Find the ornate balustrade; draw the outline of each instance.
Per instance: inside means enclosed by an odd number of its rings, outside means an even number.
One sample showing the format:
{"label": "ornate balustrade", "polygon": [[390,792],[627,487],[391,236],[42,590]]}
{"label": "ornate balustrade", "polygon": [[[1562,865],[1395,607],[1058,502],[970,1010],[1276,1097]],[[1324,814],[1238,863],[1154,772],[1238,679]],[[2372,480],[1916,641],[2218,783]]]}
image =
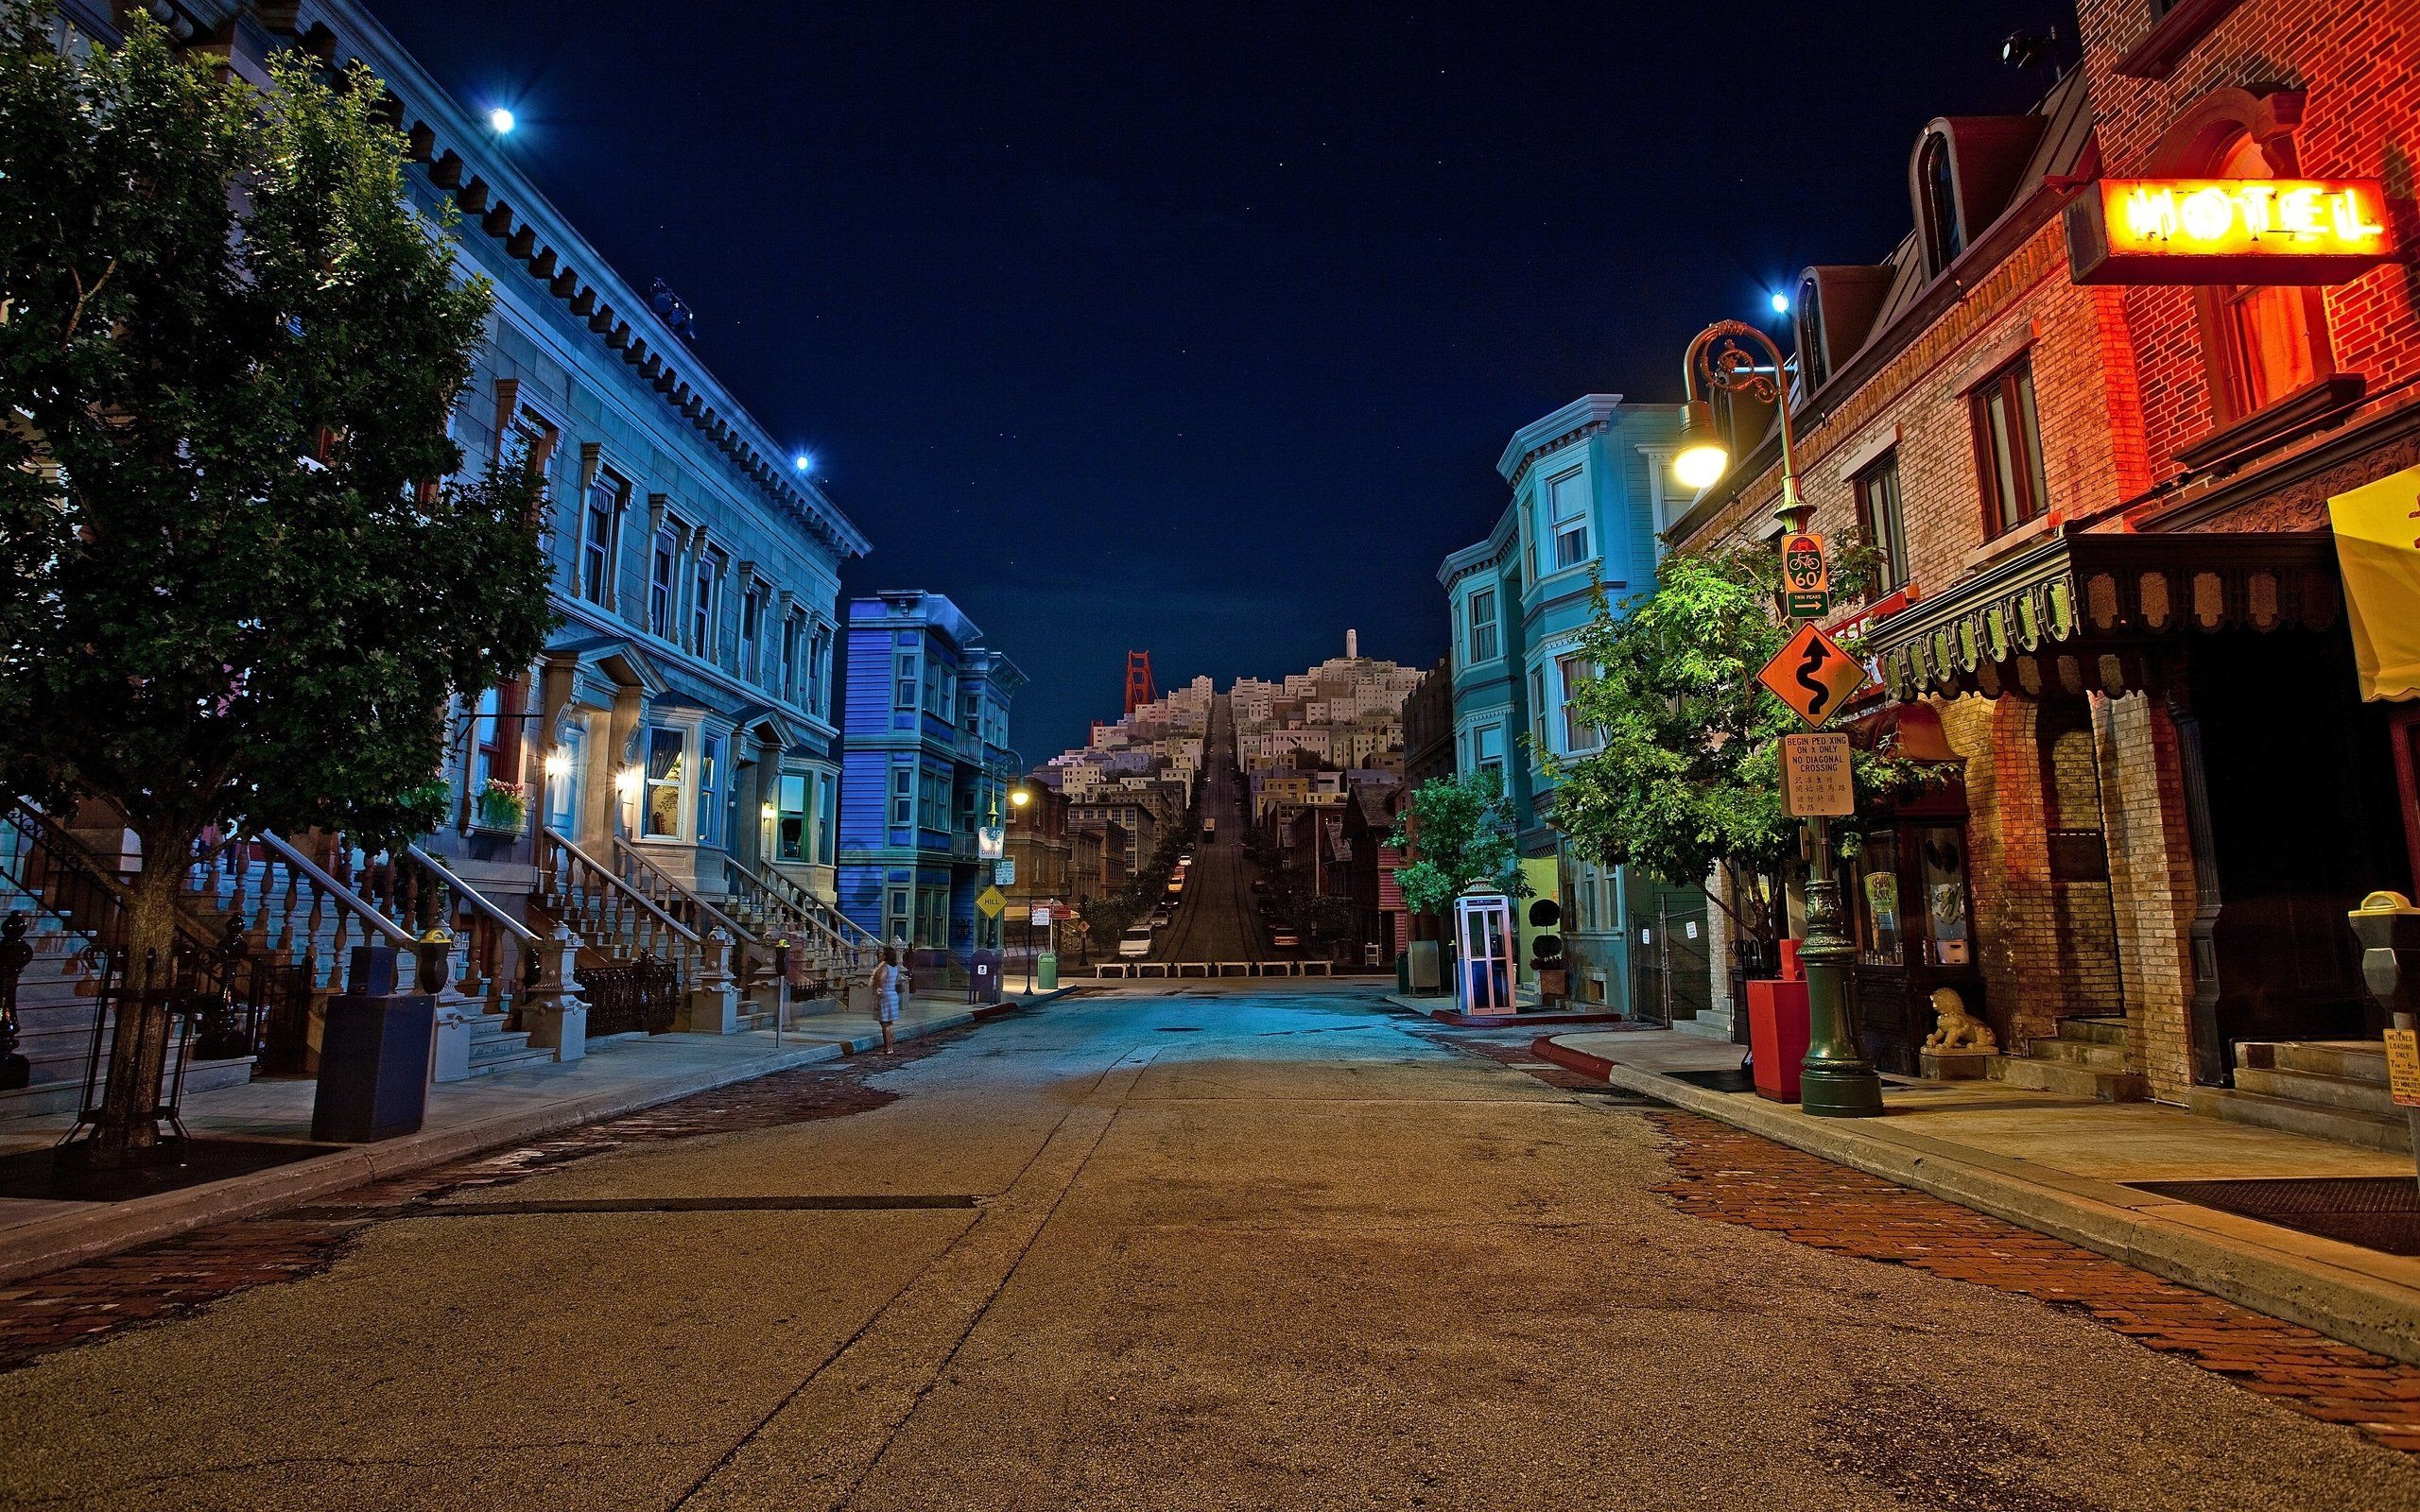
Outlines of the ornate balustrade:
{"label": "ornate balustrade", "polygon": [[687,983],[698,980],[704,959],[701,935],[550,826],[543,833],[539,897],[546,908],[603,954],[626,961],[650,955],[671,964]]}

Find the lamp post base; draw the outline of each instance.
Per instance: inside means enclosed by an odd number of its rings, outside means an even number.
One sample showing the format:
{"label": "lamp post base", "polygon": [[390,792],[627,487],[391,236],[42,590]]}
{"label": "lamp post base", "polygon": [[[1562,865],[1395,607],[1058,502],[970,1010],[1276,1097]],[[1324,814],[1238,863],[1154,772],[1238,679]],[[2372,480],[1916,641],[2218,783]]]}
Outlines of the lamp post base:
{"label": "lamp post base", "polygon": [[1813,1117],[1858,1117],[1879,1116],[1884,1112],[1879,1075],[1869,1067],[1851,1067],[1803,1065],[1801,1074],[1801,1109]]}

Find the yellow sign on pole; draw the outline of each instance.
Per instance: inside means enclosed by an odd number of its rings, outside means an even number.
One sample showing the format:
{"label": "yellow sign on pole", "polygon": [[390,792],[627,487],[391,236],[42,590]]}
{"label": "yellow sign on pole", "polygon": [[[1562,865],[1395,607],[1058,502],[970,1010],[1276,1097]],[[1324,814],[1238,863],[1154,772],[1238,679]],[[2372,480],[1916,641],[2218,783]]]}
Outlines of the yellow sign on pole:
{"label": "yellow sign on pole", "polygon": [[1785,815],[1794,817],[1851,816],[1856,810],[1849,739],[1844,732],[1825,731],[1784,736],[1781,742],[1781,792]]}
{"label": "yellow sign on pole", "polygon": [[976,900],[977,907],[987,919],[998,919],[1006,909],[1007,902],[1004,894],[995,886],[989,886]]}
{"label": "yellow sign on pole", "polygon": [[2394,701],[2420,697],[2420,466],[2329,499],[2328,505],[2353,639],[2361,696],[2368,700]]}
{"label": "yellow sign on pole", "polygon": [[2383,1032],[2391,1095],[2394,1104],[2408,1107],[2420,1107],[2420,1029],[2390,1028]]}
{"label": "yellow sign on pole", "polygon": [[1865,666],[1812,624],[1803,624],[1758,674],[1758,679],[1811,726],[1819,726],[1869,681]]}

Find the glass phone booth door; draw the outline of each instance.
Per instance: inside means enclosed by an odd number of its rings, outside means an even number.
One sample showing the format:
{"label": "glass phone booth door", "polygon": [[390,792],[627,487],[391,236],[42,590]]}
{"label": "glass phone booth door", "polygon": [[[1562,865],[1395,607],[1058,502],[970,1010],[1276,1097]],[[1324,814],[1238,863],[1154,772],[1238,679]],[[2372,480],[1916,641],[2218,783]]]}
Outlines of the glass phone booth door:
{"label": "glass phone booth door", "polygon": [[1456,913],[1461,956],[1458,985],[1461,1012],[1476,1014],[1509,1014],[1517,1010],[1513,996],[1515,939],[1510,900],[1499,894],[1465,896],[1456,900]]}

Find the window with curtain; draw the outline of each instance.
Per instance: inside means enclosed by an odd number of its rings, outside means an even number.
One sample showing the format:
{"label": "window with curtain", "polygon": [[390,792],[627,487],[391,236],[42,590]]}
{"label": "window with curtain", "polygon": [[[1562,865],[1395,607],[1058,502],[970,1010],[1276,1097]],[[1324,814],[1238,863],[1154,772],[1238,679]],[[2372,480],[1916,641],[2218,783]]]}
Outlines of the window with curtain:
{"label": "window with curtain", "polygon": [[1880,555],[1876,591],[1877,596],[1894,592],[1909,580],[1899,465],[1895,448],[1856,474],[1853,483],[1860,529],[1865,543]]}
{"label": "window with curtain", "polygon": [[1583,723],[1572,697],[1578,687],[1594,676],[1594,668],[1584,658],[1578,655],[1564,655],[1557,659],[1556,666],[1563,695],[1564,749],[1568,752],[1582,752],[1593,750],[1600,744],[1596,727]]}
{"label": "window with curtain", "polygon": [[1970,401],[1988,538],[1999,535],[2043,514],[2048,507],[2034,385],[2028,356],[2000,370],[1974,390]]}
{"label": "window with curtain", "polygon": [[687,779],[688,731],[676,728],[657,727],[650,730],[643,798],[642,834],[650,837],[683,839],[683,788]]}
{"label": "window with curtain", "polygon": [[567,833],[573,831],[577,823],[580,792],[586,770],[586,730],[584,726],[575,725],[564,733],[557,751],[561,758],[562,774],[550,778],[548,786],[547,821],[549,825]]}
{"label": "window with curtain", "polygon": [[[2219,350],[2210,355],[2227,420],[2247,416],[2314,383],[2333,366],[2326,353],[2324,307],[2315,290],[2290,286],[2223,287],[2209,292]],[[2275,175],[2258,143],[2248,133],[2238,133],[2221,153],[2214,176],[2230,179],[2267,179]]]}

